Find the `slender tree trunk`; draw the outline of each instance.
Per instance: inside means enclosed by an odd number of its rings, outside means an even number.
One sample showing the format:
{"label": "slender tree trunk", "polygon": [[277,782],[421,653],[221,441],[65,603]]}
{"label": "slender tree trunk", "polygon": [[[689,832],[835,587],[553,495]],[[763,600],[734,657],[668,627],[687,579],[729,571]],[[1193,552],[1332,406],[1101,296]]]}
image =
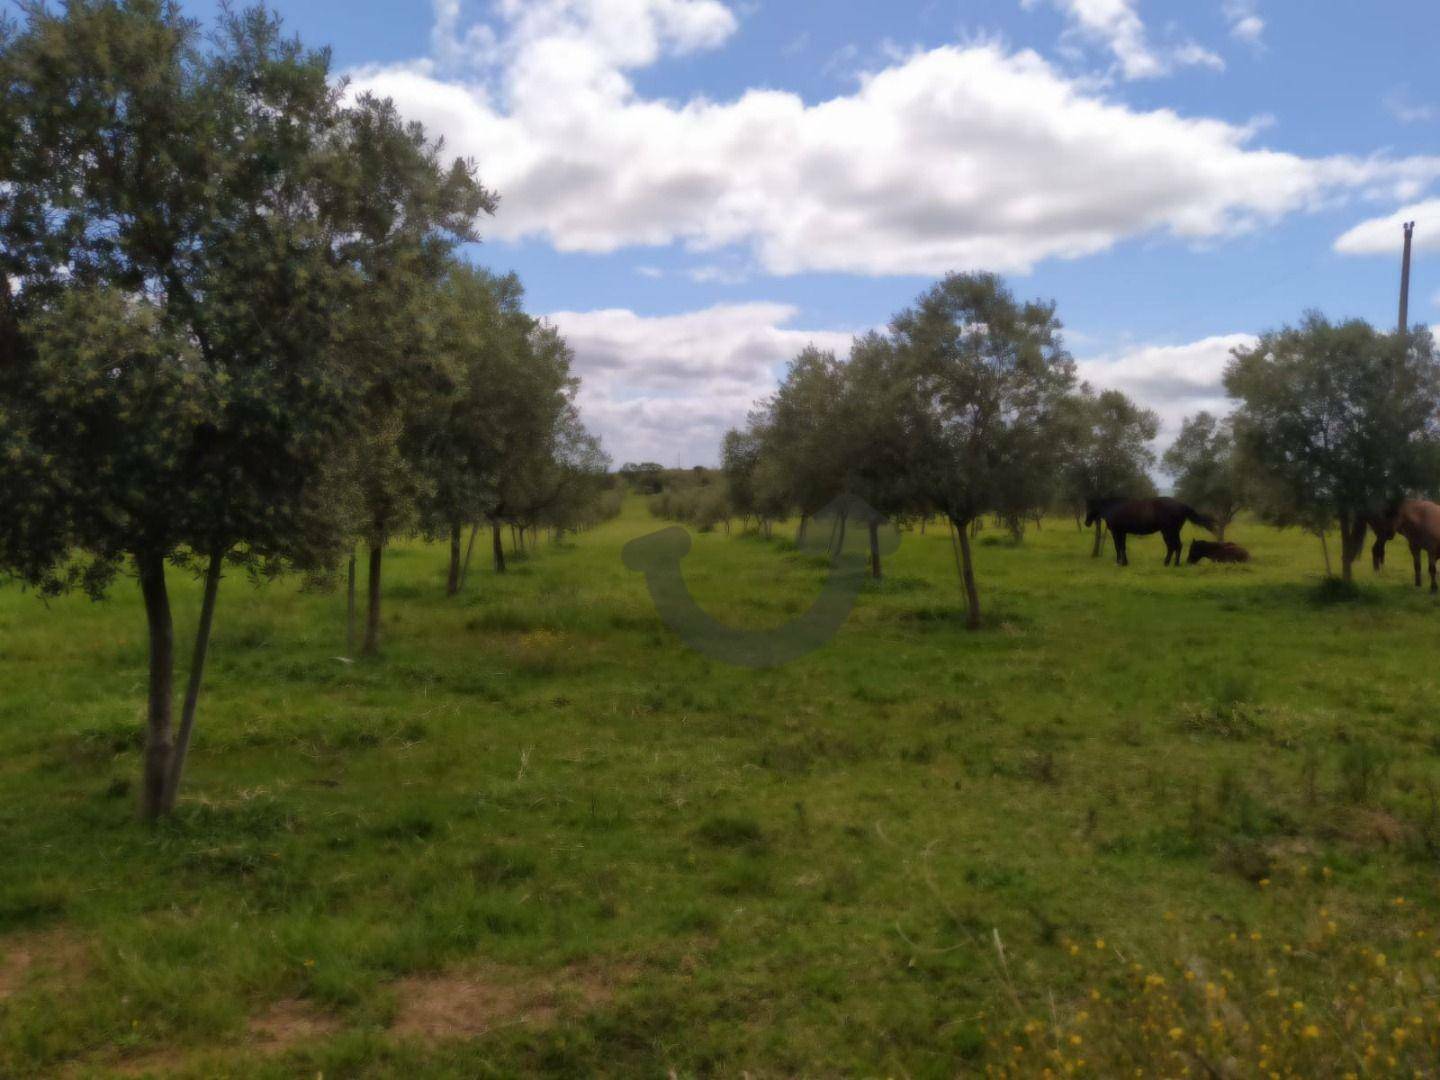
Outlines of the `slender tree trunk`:
{"label": "slender tree trunk", "polygon": [[450,554],[446,596],[454,596],[459,592],[460,584],[462,527],[458,522],[451,525],[450,540]]}
{"label": "slender tree trunk", "polygon": [[352,551],[348,561],[347,590],[347,625],[346,632],[347,656],[354,657],[355,650],[357,605],[356,598],[357,561],[352,546]]}
{"label": "slender tree trunk", "polygon": [[971,540],[968,535],[968,521],[958,521],[946,514],[945,521],[950,531],[950,552],[955,558],[955,572],[965,589],[965,625],[972,629],[979,628],[979,593],[975,593],[975,574],[971,566]]}
{"label": "slender tree trunk", "polygon": [[1364,520],[1357,515],[1347,515],[1340,516],[1340,524],[1342,540],[1342,578],[1347,584],[1353,580],[1353,564],[1361,553],[1367,526]]}
{"label": "slender tree trunk", "polygon": [[980,603],[973,568],[973,563],[969,538],[962,529],[959,534],[959,544],[962,561],[962,573],[968,608],[966,627],[973,630],[981,628]]}
{"label": "slender tree trunk", "polygon": [[1223,518],[1216,518],[1216,534],[1217,542],[1225,542],[1225,533],[1228,527],[1229,521]]}
{"label": "slender tree trunk", "polygon": [[882,578],[881,555],[879,545],[879,522],[872,519],[868,524],[872,579],[878,580]]}
{"label": "slender tree trunk", "polygon": [[478,532],[480,527],[479,522],[474,522],[472,526],[459,578],[459,586],[462,591],[468,578],[468,572]]}
{"label": "slender tree trunk", "polygon": [[799,523],[796,536],[796,544],[797,548],[804,545],[808,528],[809,516],[802,512]]}
{"label": "slender tree trunk", "polygon": [[366,656],[378,655],[380,645],[381,603],[382,596],[381,583],[384,545],[373,543],[369,547],[368,600],[364,645],[361,653]]}
{"label": "slender tree trunk", "polygon": [[502,574],[506,572],[506,565],[501,526],[499,523],[492,523],[492,545],[494,566],[495,572]]}
{"label": "slender tree trunk", "polygon": [[1099,557],[1102,551],[1104,530],[1104,525],[1103,521],[1097,520],[1094,527],[1094,541],[1092,549],[1092,557]]}
{"label": "slender tree trunk", "polygon": [[169,813],[176,803],[191,740],[202,685],[222,571],[224,552],[217,552],[211,556],[207,569],[201,611],[191,661],[186,694],[183,704],[181,720],[168,768],[164,812]]}
{"label": "slender tree trunk", "polygon": [[1325,564],[1325,572],[1327,578],[1332,577],[1333,573],[1330,555],[1328,545],[1327,532],[1321,529],[1319,536],[1322,546],[1322,552]]}
{"label": "slender tree trunk", "polygon": [[163,557],[151,553],[135,557],[147,619],[149,654],[149,671],[147,717],[147,735],[144,754],[140,812],[144,819],[153,821],[165,813],[167,780],[173,748],[172,737],[174,654],[174,633],[172,615],[166,584]]}

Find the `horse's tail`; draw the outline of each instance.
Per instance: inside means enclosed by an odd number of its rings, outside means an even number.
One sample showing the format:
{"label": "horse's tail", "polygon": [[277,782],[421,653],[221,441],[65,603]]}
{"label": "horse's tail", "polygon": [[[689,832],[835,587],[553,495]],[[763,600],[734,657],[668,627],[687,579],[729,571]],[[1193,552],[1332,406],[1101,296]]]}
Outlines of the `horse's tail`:
{"label": "horse's tail", "polygon": [[1185,505],[1185,514],[1187,519],[1197,525],[1213,533],[1217,533],[1217,528],[1215,520],[1211,517],[1201,513],[1192,507]]}

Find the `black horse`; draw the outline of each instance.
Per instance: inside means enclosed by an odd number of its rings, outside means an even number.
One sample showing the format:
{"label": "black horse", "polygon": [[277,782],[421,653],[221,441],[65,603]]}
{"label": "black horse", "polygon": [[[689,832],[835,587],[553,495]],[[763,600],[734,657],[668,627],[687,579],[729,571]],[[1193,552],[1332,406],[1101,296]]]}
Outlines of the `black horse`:
{"label": "black horse", "polygon": [[1215,528],[1214,521],[1186,504],[1172,498],[1162,497],[1152,499],[1128,500],[1120,498],[1092,499],[1087,502],[1087,528],[1099,520],[1104,520],[1114,540],[1117,565],[1128,565],[1126,538],[1129,534],[1144,535],[1161,532],[1166,545],[1165,565],[1180,566],[1182,559],[1181,529],[1187,520],[1213,532]]}

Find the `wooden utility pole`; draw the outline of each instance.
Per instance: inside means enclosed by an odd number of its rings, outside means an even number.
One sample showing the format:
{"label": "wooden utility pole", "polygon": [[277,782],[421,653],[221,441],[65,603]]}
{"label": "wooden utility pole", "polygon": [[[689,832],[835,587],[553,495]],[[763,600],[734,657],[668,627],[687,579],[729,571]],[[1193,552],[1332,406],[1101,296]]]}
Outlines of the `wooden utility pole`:
{"label": "wooden utility pole", "polygon": [[1399,329],[1402,335],[1408,332],[1408,301],[1412,243],[1412,238],[1415,222],[1408,222],[1403,225],[1404,240],[1403,247],[1401,285],[1399,308]]}

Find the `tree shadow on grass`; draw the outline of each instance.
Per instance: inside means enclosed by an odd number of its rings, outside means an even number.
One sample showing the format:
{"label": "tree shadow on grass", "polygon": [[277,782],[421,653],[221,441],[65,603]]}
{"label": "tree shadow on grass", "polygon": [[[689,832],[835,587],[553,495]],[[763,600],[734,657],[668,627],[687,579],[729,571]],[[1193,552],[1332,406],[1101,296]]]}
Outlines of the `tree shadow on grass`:
{"label": "tree shadow on grass", "polygon": [[1347,582],[1335,577],[1312,578],[1290,582],[1281,582],[1246,586],[1243,590],[1215,597],[1232,609],[1253,610],[1287,610],[1293,612],[1313,611],[1334,608],[1374,608],[1388,605],[1393,606],[1389,590],[1377,585]]}

